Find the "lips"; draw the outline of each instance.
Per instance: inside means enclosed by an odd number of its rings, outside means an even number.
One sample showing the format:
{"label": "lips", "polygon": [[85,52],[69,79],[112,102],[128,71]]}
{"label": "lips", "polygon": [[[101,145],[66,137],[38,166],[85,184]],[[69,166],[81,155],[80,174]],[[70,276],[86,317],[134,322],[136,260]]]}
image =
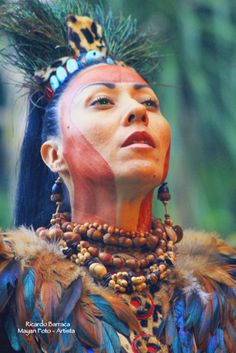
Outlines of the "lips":
{"label": "lips", "polygon": [[131,134],[124,142],[121,147],[126,147],[135,144],[141,144],[150,146],[155,149],[156,145],[151,135],[146,132],[142,132],[138,131]]}

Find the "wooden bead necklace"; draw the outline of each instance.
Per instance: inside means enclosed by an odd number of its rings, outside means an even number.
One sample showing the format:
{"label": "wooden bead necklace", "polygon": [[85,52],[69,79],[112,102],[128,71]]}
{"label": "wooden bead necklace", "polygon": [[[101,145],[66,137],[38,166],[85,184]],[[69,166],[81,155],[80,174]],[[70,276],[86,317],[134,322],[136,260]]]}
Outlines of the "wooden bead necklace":
{"label": "wooden bead necklace", "polygon": [[[48,240],[58,241],[60,249],[64,255],[72,261],[80,266],[86,266],[93,277],[104,286],[108,286],[118,292],[124,293],[141,292],[149,287],[153,292],[158,290],[159,284],[161,280],[165,279],[175,262],[175,243],[181,240],[183,233],[181,227],[173,225],[170,219],[166,219],[164,224],[160,219],[154,220],[150,232],[126,232],[122,229],[104,224],[92,223],[78,224],[69,221],[69,214],[56,212],[53,216],[51,222],[52,226],[48,229],[42,227],[37,229],[37,234],[42,238]],[[137,252],[139,257],[132,255]]]}

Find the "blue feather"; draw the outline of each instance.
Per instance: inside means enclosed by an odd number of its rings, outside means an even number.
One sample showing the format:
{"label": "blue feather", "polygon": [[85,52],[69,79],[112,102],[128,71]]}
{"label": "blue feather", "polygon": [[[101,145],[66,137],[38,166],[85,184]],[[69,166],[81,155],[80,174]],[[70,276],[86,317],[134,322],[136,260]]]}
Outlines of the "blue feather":
{"label": "blue feather", "polygon": [[158,327],[156,336],[159,338],[162,337],[163,333],[164,330],[166,325],[166,321],[164,320],[162,320],[159,327]]}
{"label": "blue feather", "polygon": [[4,324],[7,335],[11,345],[14,350],[19,351],[22,347],[20,341],[19,336],[15,322],[13,319],[11,315],[8,315]]}
{"label": "blue feather", "polygon": [[175,311],[174,316],[177,329],[178,327],[179,334],[178,334],[182,352],[185,353],[191,353],[192,351],[193,339],[193,335],[189,331],[185,330],[185,321],[184,319],[186,307],[184,298],[179,298],[175,305]]}
{"label": "blue feather", "polygon": [[89,296],[92,300],[95,306],[101,311],[103,315],[102,320],[111,325],[115,330],[128,337],[130,335],[129,328],[119,319],[109,303],[105,299],[100,296],[96,295],[89,295]]}
{"label": "blue feather", "polygon": [[217,340],[219,347],[224,353],[225,351],[225,346],[224,337],[224,333],[222,329],[220,327],[216,332]]}
{"label": "blue feather", "polygon": [[200,300],[198,296],[194,295],[192,295],[188,300],[185,317],[185,329],[189,330],[195,326],[199,319],[202,311],[202,305]]}
{"label": "blue feather", "polygon": [[56,312],[56,320],[59,322],[65,321],[69,315],[70,315],[74,308],[80,298],[82,291],[82,282],[81,278],[79,278],[76,280],[65,290]]}
{"label": "blue feather", "polygon": [[[74,335],[74,334],[70,332],[61,332],[59,338],[59,340],[62,351],[68,351],[72,346]],[[70,317],[63,323],[68,323],[69,325],[68,329],[72,329],[72,323],[73,319],[71,314]],[[63,331],[63,329],[61,330]]]}
{"label": "blue feather", "polygon": [[[38,311],[36,307],[35,307],[31,318],[31,322],[36,324],[40,324],[43,321],[41,316]],[[49,344],[49,339],[47,333],[43,332],[44,327],[42,327],[39,325],[37,329],[37,331],[39,338],[43,340],[46,344]]]}
{"label": "blue feather", "polygon": [[219,325],[220,318],[219,303],[218,297],[216,292],[214,290],[213,295],[213,311],[211,327],[211,331],[214,332],[216,332],[215,331]]}
{"label": "blue feather", "polygon": [[13,260],[9,262],[9,263],[0,274],[0,312],[4,309],[8,302],[11,296],[16,285],[18,279],[20,275],[20,263],[14,260]]}
{"label": "blue feather", "polygon": [[35,292],[34,294],[35,288],[35,273],[34,269],[29,269],[25,274],[24,278],[23,279],[23,290],[24,298],[26,309],[28,312],[32,312],[34,307],[35,301]]}
{"label": "blue feather", "polygon": [[206,338],[206,336],[209,332],[212,321],[212,304],[209,302],[206,306],[202,313],[200,317],[200,319],[196,326],[196,332],[198,340],[199,343],[203,342]]}
{"label": "blue feather", "polygon": [[179,337],[180,336],[176,335],[174,340],[172,344],[173,353],[182,353],[181,346],[180,342]]}
{"label": "blue feather", "polygon": [[103,329],[104,345],[105,345],[106,353],[120,353],[121,347],[119,338],[116,332],[113,328],[112,326],[105,322],[102,322]]}
{"label": "blue feather", "polygon": [[172,313],[170,309],[168,316],[166,324],[166,341],[167,345],[172,345],[174,339],[177,333],[176,330],[175,321]]}
{"label": "blue feather", "polygon": [[209,340],[208,345],[206,351],[206,353],[217,353],[218,344],[217,341],[217,337],[215,336],[211,336]]}

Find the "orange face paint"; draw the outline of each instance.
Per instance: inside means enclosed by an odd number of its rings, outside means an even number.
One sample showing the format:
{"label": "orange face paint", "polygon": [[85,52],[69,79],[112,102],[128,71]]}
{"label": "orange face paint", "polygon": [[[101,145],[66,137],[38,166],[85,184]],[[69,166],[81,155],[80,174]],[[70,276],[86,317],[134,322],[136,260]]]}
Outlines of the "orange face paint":
{"label": "orange face paint", "polygon": [[[144,184],[149,177],[153,185],[167,172],[168,164],[164,160],[163,154],[167,155],[165,144],[169,141],[169,128],[164,118],[151,110],[146,112],[149,118],[150,126],[139,121],[124,126],[122,120],[127,116],[138,106],[143,107],[143,101],[150,95],[156,96],[149,88],[139,89],[143,86],[148,87],[146,81],[131,68],[103,64],[91,67],[79,73],[69,84],[59,101],[59,111],[62,135],[63,149],[63,154],[68,166],[69,172],[73,182],[73,192],[74,198],[72,202],[74,212],[74,219],[79,222],[85,220],[104,221],[116,224],[117,208],[117,181],[120,177],[127,180],[137,176]],[[121,145],[130,133],[145,130],[155,138],[157,148],[143,151],[142,149],[122,149]],[[143,223],[150,223],[151,215],[151,197],[141,204],[140,211],[142,215],[146,205],[149,210],[144,218],[140,216]],[[104,107],[98,106],[93,101],[100,96],[104,96],[113,102]],[[107,87],[99,85],[99,83],[107,83]],[[142,180],[142,173],[145,174]]]}

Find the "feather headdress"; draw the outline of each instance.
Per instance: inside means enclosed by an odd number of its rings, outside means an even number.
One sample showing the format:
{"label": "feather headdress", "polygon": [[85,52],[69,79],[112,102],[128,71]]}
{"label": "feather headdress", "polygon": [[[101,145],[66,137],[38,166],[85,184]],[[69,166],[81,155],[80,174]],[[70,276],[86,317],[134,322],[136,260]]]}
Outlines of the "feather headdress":
{"label": "feather headdress", "polygon": [[[126,18],[113,16],[111,12],[105,13],[103,6],[100,3],[93,6],[81,0],[60,0],[43,2],[39,0],[29,0],[15,1],[11,0],[0,8],[0,31],[4,31],[11,41],[9,47],[1,52],[1,55],[5,57],[7,63],[19,68],[25,75],[25,84],[31,88],[38,89],[34,76],[35,72],[40,69],[44,69],[59,59],[75,55],[75,49],[68,38],[68,29],[65,23],[65,18],[70,14],[88,19],[88,17],[103,29],[102,40],[104,39],[107,55],[117,62],[122,61],[127,65],[132,67],[148,79],[149,74],[158,66],[158,57],[156,35],[153,31],[149,33],[138,30],[135,20],[130,17]],[[97,29],[95,35],[99,37]],[[12,53],[12,47],[15,51]]]}

